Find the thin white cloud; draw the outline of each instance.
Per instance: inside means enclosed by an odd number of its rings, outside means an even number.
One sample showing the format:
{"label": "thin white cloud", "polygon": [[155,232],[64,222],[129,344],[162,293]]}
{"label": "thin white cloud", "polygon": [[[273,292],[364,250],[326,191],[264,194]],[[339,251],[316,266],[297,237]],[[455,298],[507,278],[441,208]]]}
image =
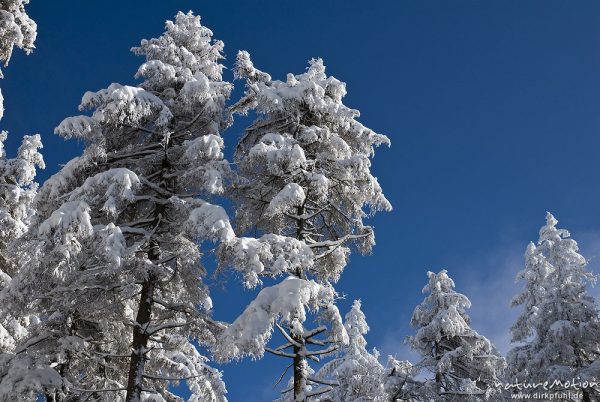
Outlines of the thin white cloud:
{"label": "thin white cloud", "polygon": [[510,328],[518,316],[520,308],[510,307],[511,300],[524,284],[515,282],[516,275],[523,267],[523,253],[517,246],[508,248],[504,247],[495,254],[487,257],[478,268],[472,267],[469,272],[482,272],[482,274],[467,275],[461,282],[457,281],[457,290],[465,295],[471,300],[472,306],[469,312],[472,327],[492,341],[500,353],[504,355],[512,347],[510,343]]}

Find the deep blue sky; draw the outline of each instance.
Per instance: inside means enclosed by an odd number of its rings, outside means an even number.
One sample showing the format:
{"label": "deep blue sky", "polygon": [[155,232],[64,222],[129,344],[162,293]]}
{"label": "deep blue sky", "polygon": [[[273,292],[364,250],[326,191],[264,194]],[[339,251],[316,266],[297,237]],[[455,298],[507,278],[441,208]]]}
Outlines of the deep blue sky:
{"label": "deep blue sky", "polygon": [[[373,169],[396,210],[373,219],[378,243],[371,257],[353,257],[338,287],[349,296],[340,304],[345,313],[353,298],[360,298],[372,328],[367,340],[383,352],[405,356],[403,337],[412,333],[408,325],[413,307],[420,301],[426,271],[447,268],[461,290],[473,299],[473,325],[505,349],[511,314],[506,306],[513,292],[512,279],[521,266],[521,256],[528,241],[535,239],[548,209],[571,231],[589,257],[600,255],[600,157],[600,3],[596,1],[396,1],[361,2],[348,0],[299,2],[275,1],[178,1],[148,0],[91,2],[33,0],[28,12],[38,23],[37,49],[30,57],[16,51],[1,83],[6,111],[1,127],[10,131],[8,151],[13,154],[22,134],[42,133],[47,170],[40,176],[41,182],[81,150],[78,145],[53,136],[53,129],[64,117],[75,114],[83,91],[104,88],[112,82],[131,83],[140,60],[128,51],[142,39],[160,35],[164,22],[179,10],[194,10],[226,45],[226,66],[231,67],[238,49],[249,50],[256,65],[279,79],[288,72],[301,73],[311,57],[323,57],[329,73],[348,83],[347,104],[362,111],[362,123],[391,137],[392,148],[378,150]],[[273,384],[287,362],[270,356],[259,362],[244,362],[223,367],[231,401],[264,401],[273,395]],[[232,282],[227,291],[214,289],[215,318],[231,320],[253,295]],[[239,124],[226,133],[226,143],[231,149],[243,128]]]}

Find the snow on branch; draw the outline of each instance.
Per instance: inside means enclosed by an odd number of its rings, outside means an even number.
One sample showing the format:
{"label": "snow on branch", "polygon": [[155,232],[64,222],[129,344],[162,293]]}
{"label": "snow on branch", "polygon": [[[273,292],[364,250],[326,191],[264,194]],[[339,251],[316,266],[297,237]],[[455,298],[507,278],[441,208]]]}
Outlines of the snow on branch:
{"label": "snow on branch", "polygon": [[79,139],[93,139],[97,137],[101,134],[101,128],[93,118],[85,115],[78,116],[66,117],[54,130],[54,133],[61,136],[66,139],[74,138]]}
{"label": "snow on branch", "polygon": [[275,276],[285,273],[292,273],[301,268],[306,269],[312,267],[315,258],[313,253],[306,243],[290,237],[272,234],[266,234],[259,238],[240,237],[222,244],[219,249],[219,262],[221,266],[231,266],[237,271],[242,273],[245,287],[253,288],[260,283],[259,276]]}
{"label": "snow on branch", "polygon": [[90,215],[90,208],[87,203],[80,201],[70,201],[65,203],[58,209],[52,213],[50,217],[40,224],[38,230],[38,235],[47,237],[54,236],[54,239],[62,239],[66,243],[78,236],[88,236],[92,234],[93,230]]}
{"label": "snow on branch", "polygon": [[146,78],[148,82],[153,84],[162,82],[167,85],[172,85],[176,82],[189,82],[194,75],[200,72],[211,80],[220,82],[223,66],[217,62],[223,58],[222,51],[224,46],[223,42],[212,38],[212,31],[201,24],[200,17],[195,15],[191,11],[187,13],[178,12],[174,21],[166,21],[166,30],[160,37],[142,41],[140,46],[131,49],[137,55],[145,56],[147,61],[139,68],[137,76]]}
{"label": "snow on branch", "polygon": [[213,134],[207,134],[196,138],[192,140],[185,140],[182,145],[185,150],[181,163],[187,163],[189,167],[184,174],[185,179],[190,183],[190,187],[202,187],[210,193],[216,194],[220,194],[224,192],[223,177],[225,175],[230,174],[230,168],[227,162],[223,160],[223,152],[224,144],[223,140],[220,136]]}
{"label": "snow on branch", "polygon": [[126,124],[134,126],[141,125],[148,119],[153,118],[153,123],[159,127],[163,127],[167,125],[173,116],[168,107],[155,95],[141,88],[123,85],[116,83],[112,83],[108,88],[95,92],[86,92],[82,99],[80,110],[95,108],[92,118],[97,122],[101,124],[108,124],[113,125]]}
{"label": "snow on branch", "polygon": [[25,396],[29,396],[33,398],[37,393],[42,393],[48,390],[59,388],[62,384],[62,379],[57,370],[53,369],[48,365],[37,362],[31,357],[24,355],[16,355],[5,353],[0,354],[0,400],[21,400]]}
{"label": "snow on branch", "polygon": [[34,44],[37,34],[37,24],[25,13],[25,5],[29,3],[29,0],[5,0],[0,3],[0,61],[7,65],[10,60],[12,53],[14,47],[21,48],[28,54],[32,52],[35,47]]}
{"label": "snow on branch", "polygon": [[[31,186],[36,175],[36,168],[44,169],[45,165],[42,154],[38,151],[43,147],[40,134],[30,135],[23,136],[22,142],[17,152],[17,158],[0,160],[0,174],[11,181],[20,186]],[[5,157],[3,143],[7,137],[7,132],[3,131],[0,134],[0,158]]]}
{"label": "snow on branch", "polygon": [[265,212],[265,216],[274,216],[286,211],[292,207],[297,207],[302,205],[306,197],[303,188],[299,185],[295,183],[289,183],[271,200]]}
{"label": "snow on branch", "polygon": [[313,311],[317,311],[324,302],[332,300],[334,296],[334,292],[332,288],[321,285],[311,280],[304,280],[293,277],[289,277],[277,285],[264,288],[245,310],[222,334],[221,341],[216,350],[217,357],[222,361],[227,361],[247,356],[258,358],[264,354],[266,345],[270,338],[274,329],[275,322],[291,322],[292,320],[302,322],[306,320],[307,308]]}
{"label": "snow on branch", "polygon": [[188,140],[184,141],[183,146],[185,150],[184,156],[186,161],[209,160],[219,160],[223,158],[223,151],[224,143],[222,137],[214,134],[209,134],[200,136],[192,140]]}
{"label": "snow on branch", "polygon": [[192,210],[186,223],[188,230],[199,239],[226,242],[232,241],[235,237],[235,234],[229,220],[226,211],[220,206],[204,203],[199,207]]}
{"label": "snow on branch", "polygon": [[112,215],[116,214],[118,209],[124,203],[134,201],[134,192],[141,184],[140,180],[134,172],[125,168],[115,168],[97,174],[91,177],[87,178],[83,184],[70,194],[70,201],[81,200],[85,201],[90,205],[102,203],[100,210]]}

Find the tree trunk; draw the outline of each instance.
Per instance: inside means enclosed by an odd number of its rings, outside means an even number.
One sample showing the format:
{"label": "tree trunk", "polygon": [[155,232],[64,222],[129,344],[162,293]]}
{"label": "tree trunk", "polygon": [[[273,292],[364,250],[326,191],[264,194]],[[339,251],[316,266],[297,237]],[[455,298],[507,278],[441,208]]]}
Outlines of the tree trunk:
{"label": "tree trunk", "polygon": [[146,360],[147,349],[148,341],[150,336],[147,331],[147,328],[150,323],[152,308],[152,299],[154,291],[154,284],[155,280],[152,276],[143,283],[140,297],[140,301],[136,319],[136,323],[133,330],[133,338],[132,351],[129,370],[126,399],[127,402],[140,402],[143,383],[143,376]]}
{"label": "tree trunk", "polygon": [[[306,395],[304,394],[306,382],[305,373],[306,375],[305,364],[306,366],[305,358],[301,354],[303,347],[294,346],[293,349],[294,357],[293,361],[294,377],[294,402],[306,402]],[[294,340],[302,345],[305,343],[303,338],[292,335],[292,337]]]}
{"label": "tree trunk", "polygon": [[[306,402],[306,395],[304,394],[306,385],[306,364],[305,357],[299,352],[303,351],[305,343],[305,339],[301,336],[294,335],[293,328],[291,331],[292,338],[302,346],[302,347],[293,346],[294,357],[293,361],[294,383],[294,402]],[[297,221],[296,239],[304,241],[305,237],[304,228],[305,230],[305,221],[301,219]],[[297,277],[301,279],[306,279],[306,273],[300,268],[298,268]],[[302,216],[305,213],[303,205],[296,208],[298,216]]]}
{"label": "tree trunk", "polygon": [[[143,378],[145,366],[147,359],[147,348],[149,339],[151,335],[147,332],[151,321],[153,299],[155,287],[158,280],[154,275],[150,273],[147,279],[143,282],[135,325],[133,331],[132,354],[131,354],[126,396],[126,402],[140,402],[143,388]],[[160,248],[159,244],[154,238],[148,241],[148,247],[147,256],[150,261],[157,263],[160,259]],[[164,214],[164,206],[160,205],[155,205],[154,215],[155,219],[153,223],[154,231],[158,227]],[[165,153],[165,157],[162,162],[161,169],[162,169],[161,176],[166,170],[169,164]],[[162,180],[161,184],[166,184]]]}

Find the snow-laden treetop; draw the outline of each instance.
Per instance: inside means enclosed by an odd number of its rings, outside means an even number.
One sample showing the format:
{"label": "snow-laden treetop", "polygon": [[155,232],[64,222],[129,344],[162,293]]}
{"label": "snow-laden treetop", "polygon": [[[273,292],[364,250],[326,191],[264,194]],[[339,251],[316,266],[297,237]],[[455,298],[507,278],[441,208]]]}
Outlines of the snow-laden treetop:
{"label": "snow-laden treetop", "polygon": [[257,112],[259,117],[246,131],[236,150],[235,158],[242,178],[234,194],[238,201],[236,214],[241,231],[255,227],[262,231],[296,238],[305,242],[316,255],[316,262],[302,272],[294,272],[299,276],[312,274],[321,280],[337,280],[346,264],[351,244],[355,245],[359,251],[369,253],[374,243],[373,229],[362,220],[380,210],[390,210],[391,206],[371,170],[371,160],[378,145],[390,143],[388,138],[371,130],[358,121],[359,112],[344,105],[342,100],[346,92],[346,84],[325,74],[325,67],[321,59],[312,59],[305,73],[296,75],[288,74],[286,81],[274,80],[267,74],[255,68],[247,52],[239,52],[234,71],[236,77],[246,79],[246,91],[244,96],[233,108],[233,112],[244,114],[252,110]]}
{"label": "snow-laden treetop", "polygon": [[436,274],[428,271],[429,282],[423,289],[423,293],[428,294],[424,301],[415,308],[411,321],[411,325],[419,330],[411,343],[415,349],[424,351],[428,349],[430,342],[438,342],[444,337],[463,336],[469,329],[469,318],[465,311],[471,307],[469,299],[464,295],[454,290],[455,285],[453,280],[448,275],[445,269]]}
{"label": "snow-laden treetop", "polygon": [[178,12],[175,21],[166,21],[166,31],[162,36],[148,40],[142,40],[141,45],[132,49],[134,53],[146,57],[146,63],[142,64],[138,70],[137,77],[142,77],[146,80],[143,86],[153,91],[164,90],[170,88],[183,88],[186,84],[190,90],[194,86],[204,86],[205,90],[209,84],[207,79],[221,81],[223,66],[217,62],[223,58],[222,52],[225,44],[221,41],[212,39],[213,33],[210,29],[200,24],[200,16],[194,16],[191,11],[186,14]]}
{"label": "snow-laden treetop", "polygon": [[[135,87],[113,83],[108,88],[84,94],[80,106],[81,110],[93,109],[92,117],[78,116],[65,119],[56,129],[56,133],[67,138],[76,137],[102,145],[105,152],[121,150],[125,147],[154,142],[157,135],[165,136],[165,140],[175,133],[182,137],[197,121],[184,121],[177,117],[189,115],[202,117],[203,131],[218,133],[221,128],[223,118],[208,119],[212,115],[222,114],[223,106],[232,88],[230,83],[222,81],[221,74],[223,67],[218,61],[222,58],[223,42],[212,39],[212,32],[200,24],[200,18],[190,13],[186,14],[179,12],[174,21],[167,21],[165,33],[158,38],[142,41],[140,46],[132,49],[135,54],[143,56],[147,59],[138,69],[136,77],[144,79],[142,83]],[[100,130],[103,126],[114,130]],[[140,136],[140,128],[146,136]]]}
{"label": "snow-laden treetop", "polygon": [[422,292],[429,293],[423,302],[414,309],[411,325],[417,329],[417,334],[409,339],[412,348],[423,356],[418,366],[427,370],[433,377],[425,381],[423,392],[428,396],[425,400],[439,400],[440,396],[447,395],[448,400],[463,400],[464,395],[482,395],[485,400],[498,391],[493,385],[501,376],[505,366],[505,362],[490,341],[470,327],[470,318],[465,311],[472,305],[467,297],[454,290],[455,285],[445,269],[438,273],[428,272],[429,281]]}

